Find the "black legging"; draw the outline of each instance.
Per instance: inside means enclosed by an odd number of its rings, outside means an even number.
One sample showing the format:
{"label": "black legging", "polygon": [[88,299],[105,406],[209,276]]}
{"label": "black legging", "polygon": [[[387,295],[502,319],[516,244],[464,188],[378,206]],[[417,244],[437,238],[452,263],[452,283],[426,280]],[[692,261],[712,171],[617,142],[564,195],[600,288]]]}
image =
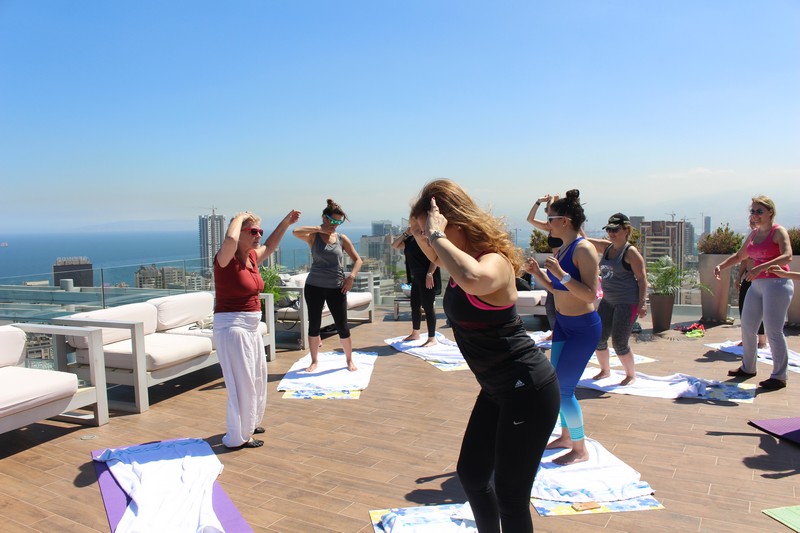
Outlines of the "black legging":
{"label": "black legging", "polygon": [[323,307],[326,302],[330,311],[340,338],[343,339],[351,337],[347,320],[347,307],[346,294],[342,293],[341,288],[323,288],[307,284],[306,283],[304,292],[308,315],[308,336],[315,337],[320,335]]}
{"label": "black legging", "polygon": [[[560,399],[558,381],[554,380],[537,391],[534,387],[527,387],[498,398],[481,391],[474,406],[463,440],[457,468],[459,479],[467,495],[478,529],[482,533],[499,533],[501,524],[504,532],[524,533],[533,531],[530,508],[531,489],[543,453],[558,418]],[[489,482],[494,473],[494,490]]]}
{"label": "black legging", "polygon": [[425,285],[426,282],[424,274],[420,280],[416,275],[412,280],[410,295],[410,301],[412,320],[412,330],[419,330],[421,326],[421,319],[422,309],[424,309],[426,317],[426,323],[428,331],[428,338],[434,338],[436,331],[435,298],[436,296],[434,288],[428,289]]}

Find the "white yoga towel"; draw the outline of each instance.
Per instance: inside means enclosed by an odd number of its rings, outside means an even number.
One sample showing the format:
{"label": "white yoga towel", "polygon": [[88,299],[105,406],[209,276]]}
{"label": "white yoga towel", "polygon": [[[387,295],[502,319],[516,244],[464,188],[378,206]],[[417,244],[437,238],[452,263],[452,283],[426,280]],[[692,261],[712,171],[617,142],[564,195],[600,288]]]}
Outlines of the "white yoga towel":
{"label": "white yoga towel", "polygon": [[[620,362],[619,358],[613,348],[609,347],[609,366],[613,368],[614,367],[621,367],[622,363]],[[633,355],[634,364],[637,365],[656,361],[655,359],[645,356],[634,354]],[[595,352],[590,359],[589,363],[599,365],[596,352]]]}
{"label": "white yoga towel", "polygon": [[[728,340],[721,343],[715,343],[705,344],[705,346],[718,350],[734,354],[739,356],[743,356],[743,347],[738,345],[738,342]],[[789,349],[788,354],[788,365],[787,370],[793,372],[800,373],[800,354]],[[772,364],[772,357],[769,345],[764,348],[757,349],[757,360],[765,363]]]}
{"label": "white yoga towel", "polygon": [[450,364],[465,364],[464,358],[455,342],[447,338],[439,332],[434,335],[439,344],[432,346],[423,348],[421,345],[427,341],[429,335],[422,333],[419,340],[407,341],[402,340],[407,336],[402,336],[385,339],[386,343],[396,349],[422,359],[426,361]]}
{"label": "white yoga towel", "polygon": [[381,517],[380,522],[381,531],[388,533],[474,533],[478,532],[470,506],[468,502],[461,505],[455,504],[440,506],[394,509],[390,510]]}
{"label": "white yoga towel", "polygon": [[125,510],[117,528],[116,532],[150,531],[193,532],[200,531],[211,533],[224,531],[213,509],[212,496],[214,482],[224,467],[205,441],[198,439],[181,439],[140,445],[119,449],[107,449],[96,460],[106,462],[111,473],[119,485],[132,501]]}
{"label": "white yoga towel", "polygon": [[543,331],[527,332],[529,336],[533,339],[538,347],[545,349],[550,349],[552,346],[552,342],[550,338],[547,338],[552,336],[552,331],[548,330],[549,331]]}
{"label": "white yoga towel", "polygon": [[646,482],[642,481],[639,473],[608,451],[597,441],[588,438],[584,440],[590,457],[588,461],[564,466],[553,463],[554,459],[568,452],[568,449],[550,449],[545,451],[532,488],[531,497],[553,501],[574,502],[606,502],[624,500],[648,495],[654,492],[651,486]]}
{"label": "white yoga towel", "polygon": [[591,379],[597,372],[597,368],[586,368],[577,386],[597,390],[622,394],[664,398],[695,397],[707,397],[706,388],[715,385],[719,385],[720,381],[703,379],[688,375],[679,373],[667,376],[652,376],[637,372],[635,382],[631,385],[621,386],[620,382],[625,378],[625,372],[611,370],[611,376],[596,381]]}
{"label": "white yoga towel", "polygon": [[375,352],[363,352],[353,351],[353,360],[357,367],[357,371],[353,372],[348,370],[345,356],[342,352],[324,352],[318,354],[318,367],[311,373],[306,372],[306,368],[312,363],[310,353],[299,359],[290,369],[278,385],[278,391],[299,390],[307,391],[316,390],[363,390],[368,386],[377,356]]}

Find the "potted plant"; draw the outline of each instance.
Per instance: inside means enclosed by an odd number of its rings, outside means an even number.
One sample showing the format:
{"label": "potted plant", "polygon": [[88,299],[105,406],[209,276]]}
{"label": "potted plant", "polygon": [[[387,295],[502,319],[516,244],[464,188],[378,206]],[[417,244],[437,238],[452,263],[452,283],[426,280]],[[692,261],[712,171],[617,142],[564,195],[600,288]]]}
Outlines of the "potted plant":
{"label": "potted plant", "polygon": [[[263,293],[269,293],[273,295],[273,302],[277,307],[281,294],[279,287],[281,286],[281,281],[278,267],[276,266],[269,267],[261,266],[259,270],[261,276],[264,281],[264,286]],[[262,318],[266,319],[264,306],[262,303]]]}
{"label": "potted plant", "polygon": [[[793,252],[793,256],[790,262],[789,267],[791,271],[800,271],[800,227],[787,228],[791,245]],[[789,323],[793,325],[800,325],[800,283],[795,282],[795,291],[787,314]]]}
{"label": "potted plant", "polygon": [[727,223],[720,226],[714,231],[705,235],[698,243],[699,259],[699,270],[700,282],[710,290],[701,292],[702,322],[713,323],[719,323],[728,322],[732,277],[732,269],[726,269],[722,271],[719,280],[714,275],[714,268],[732,254],[736,253],[742,245],[744,236],[733,231]]}
{"label": "potted plant", "polygon": [[685,286],[705,288],[702,284],[697,283],[694,272],[680,269],[669,256],[663,256],[647,266],[647,279],[651,292],[649,296],[653,329],[654,333],[670,329],[675,297],[681,288]]}
{"label": "potted plant", "polygon": [[530,241],[530,248],[534,257],[541,267],[543,267],[545,259],[552,254],[552,250],[548,243],[548,234],[537,229],[534,229],[531,234]]}

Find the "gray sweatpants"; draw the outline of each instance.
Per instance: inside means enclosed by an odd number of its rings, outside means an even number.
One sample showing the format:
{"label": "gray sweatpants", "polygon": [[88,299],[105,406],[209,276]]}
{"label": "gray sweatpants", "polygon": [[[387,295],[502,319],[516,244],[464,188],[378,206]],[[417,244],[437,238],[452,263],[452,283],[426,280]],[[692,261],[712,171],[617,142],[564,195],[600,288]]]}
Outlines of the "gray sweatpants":
{"label": "gray sweatpants", "polygon": [[794,285],[792,280],[779,278],[763,278],[754,280],[747,294],[741,319],[742,343],[744,353],[742,367],[746,373],[756,373],[757,332],[762,318],[773,360],[773,371],[770,377],[781,380],[786,380],[787,376],[788,356],[788,347],[783,331],[786,316],[794,291]]}

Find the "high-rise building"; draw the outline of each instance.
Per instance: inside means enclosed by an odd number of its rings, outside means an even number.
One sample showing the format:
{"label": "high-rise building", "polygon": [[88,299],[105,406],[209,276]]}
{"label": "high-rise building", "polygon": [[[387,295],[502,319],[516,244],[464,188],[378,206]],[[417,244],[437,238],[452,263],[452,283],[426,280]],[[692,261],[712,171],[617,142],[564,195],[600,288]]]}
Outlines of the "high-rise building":
{"label": "high-rise building", "polygon": [[380,220],[378,221],[372,221],[371,225],[372,227],[372,237],[380,237],[392,234],[393,227],[391,221],[387,220]]}
{"label": "high-rise building", "polygon": [[704,234],[709,234],[711,231],[711,217],[709,216],[705,216],[703,220],[703,230]]}
{"label": "high-rise building", "polygon": [[685,257],[687,253],[685,225],[685,221],[643,221],[640,228],[641,236],[639,247],[646,262],[650,263],[665,255],[670,257],[676,265],[683,270],[685,263]]}
{"label": "high-rise building", "polygon": [[226,228],[224,215],[216,215],[216,209],[212,207],[212,215],[201,215],[198,220],[199,226],[199,238],[201,267],[203,273],[209,273],[213,271],[213,260],[224,239]]}
{"label": "high-rise building", "polygon": [[61,280],[72,279],[74,287],[94,287],[93,268],[91,261],[86,257],[63,257],[58,259],[53,266],[53,286],[60,286]]}

